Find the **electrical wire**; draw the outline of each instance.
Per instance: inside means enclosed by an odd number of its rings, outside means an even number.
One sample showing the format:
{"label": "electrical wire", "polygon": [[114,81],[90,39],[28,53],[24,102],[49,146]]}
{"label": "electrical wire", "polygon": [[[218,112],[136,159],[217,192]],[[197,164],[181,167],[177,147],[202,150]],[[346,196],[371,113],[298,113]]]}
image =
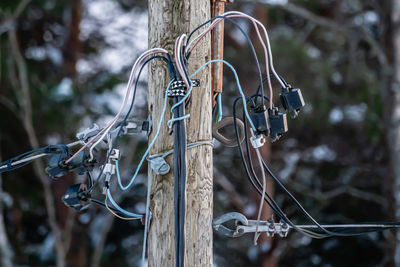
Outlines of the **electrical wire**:
{"label": "electrical wire", "polygon": [[[264,89],[263,88],[262,77],[262,73],[261,69],[255,49],[253,43],[248,35],[239,24],[232,19],[229,18],[224,16],[217,16],[210,19],[197,27],[188,35],[187,42],[189,42],[189,40],[194,33],[202,27],[210,22],[216,20],[214,19],[222,18],[230,22],[242,33],[250,47],[257,69],[258,73],[258,77],[260,81],[261,86],[261,90],[259,90],[263,96]],[[185,53],[187,61],[189,58],[191,53]],[[188,44],[186,44],[187,48]],[[261,98],[262,100],[263,102],[263,98]]]}
{"label": "electrical wire", "polygon": [[19,168],[28,164],[33,160],[46,156],[61,153],[68,156],[69,152],[69,147],[76,145],[76,142],[68,145],[59,144],[61,145],[51,145],[29,151],[17,156],[0,163],[0,173],[14,170]]}
{"label": "electrical wire", "polygon": [[[286,216],[279,206],[269,194],[267,191],[261,192],[261,185],[255,173],[250,160],[249,161],[251,173],[249,172],[249,168],[246,163],[240,141],[238,131],[236,120],[237,117],[236,112],[236,108],[238,101],[242,99],[239,96],[234,102],[233,106],[233,110],[235,137],[237,141],[238,145],[239,154],[247,177],[250,183],[258,193],[270,207],[278,217],[282,219],[286,223],[305,235],[306,235],[312,238],[324,238],[325,236],[314,232],[297,228],[295,224]],[[247,155],[249,158],[249,150],[246,122],[244,117],[245,135],[245,147],[247,151]],[[252,98],[248,98],[250,102]]]}
{"label": "electrical wire", "polygon": [[105,201],[104,203],[107,210],[116,217],[123,220],[134,220],[141,219],[141,217],[124,217],[119,215],[115,212],[109,207],[107,201],[108,203],[108,195],[107,193],[105,197]]}
{"label": "electrical wire", "polygon": [[117,133],[115,140],[112,144],[107,154],[102,167],[93,186],[88,189],[89,192],[93,190],[100,180],[101,176],[103,175],[104,169],[105,166],[108,161],[113,149],[117,144],[119,138],[122,133],[123,126],[125,126],[130,115],[133,109],[138,84],[140,76],[144,68],[148,63],[154,59],[161,59],[163,60],[167,63],[170,76],[176,75],[174,73],[174,68],[171,69],[170,65],[172,64],[171,58],[169,54],[167,54],[168,58],[166,58],[163,56],[153,56],[147,59],[142,65],[137,77],[134,88],[131,103],[128,111],[125,116]]}
{"label": "electrical wire", "polygon": [[129,182],[126,186],[123,185],[120,178],[119,171],[117,171],[118,182],[120,187],[122,190],[126,190],[131,187],[137,176],[139,171],[149,152],[152,147],[157,139],[160,133],[162,124],[166,110],[167,106],[168,94],[168,92],[173,81],[174,80],[171,80],[168,85],[166,91],[165,90],[164,102],[159,122],[158,121],[157,129],[156,133],[145,152],[136,169],[132,177]]}
{"label": "electrical wire", "polygon": [[[269,54],[260,33],[254,18],[250,16],[244,14],[234,15],[227,15],[230,13],[227,13],[226,17],[234,18],[237,17],[242,17],[250,19],[253,24],[257,34],[260,42],[264,50],[265,60],[266,73],[268,74],[269,72],[269,63],[268,56]],[[213,22],[208,28],[193,40],[187,45],[188,49],[188,53],[190,53],[204,36],[209,32],[219,23],[225,19],[221,18],[214,21]],[[269,78],[268,77],[269,97],[271,99],[273,99],[273,92],[271,82]],[[270,102],[270,107],[272,110],[272,102]],[[263,97],[263,89],[261,93]]]}
{"label": "electrical wire", "polygon": [[[200,67],[192,74],[189,76],[191,77],[195,76],[198,73],[205,67],[209,64],[216,62],[221,62],[227,65],[232,71],[235,77],[237,85],[238,90],[241,95],[241,99],[242,99],[244,105],[246,105],[246,98],[241,87],[240,83],[239,78],[235,69],[230,63],[224,60],[216,59],[215,60],[211,60],[205,63]],[[256,131],[256,129],[253,122],[252,121],[249,114],[248,113],[247,109],[245,109],[246,116],[254,131]]]}
{"label": "electrical wire", "polygon": [[[110,122],[109,124],[93,137],[82,147],[72,156],[65,162],[68,163],[87,147],[90,145],[92,145],[90,148],[90,155],[93,160],[93,150],[96,145],[102,140],[103,140],[106,135],[111,128],[116,122],[126,105],[130,94],[135,76],[137,68],[145,58],[153,54],[160,53],[168,54],[167,50],[160,48],[154,48],[148,50],[141,54],[134,64],[132,68],[131,72],[126,89],[126,94],[125,94],[123,102],[119,111],[116,115]],[[98,140],[98,138],[101,134],[101,136]]]}
{"label": "electrical wire", "polygon": [[131,216],[129,217],[134,218],[141,219],[143,216],[143,214],[133,213],[125,210],[120,207],[114,200],[111,194],[110,188],[107,188],[106,193],[107,198],[109,199],[111,203],[118,211],[127,216]]}
{"label": "electrical wire", "polygon": [[[295,203],[301,210],[306,217],[313,222],[314,226],[318,231],[322,232],[322,234],[311,231],[300,227],[288,221],[291,221],[284,214],[277,205],[272,199],[273,198],[268,197],[271,201],[272,207],[271,207],[276,214],[293,228],[313,238],[322,238],[334,236],[352,236],[359,235],[371,232],[379,231],[383,229],[378,227],[369,229],[362,231],[358,231],[354,232],[341,230],[341,232],[332,230],[332,231],[327,230],[321,225],[310,215],[307,212],[288,190],[287,190],[279,180],[271,171],[262,159],[262,164],[268,173],[274,180],[282,190],[286,192]],[[254,172],[252,170],[257,185],[251,180],[247,170],[246,172],[253,187],[258,191],[259,195],[262,191],[260,190],[261,186],[259,181]],[[249,151],[247,139],[248,139],[246,126],[245,122],[245,135],[247,154],[249,164],[251,165],[250,153]],[[236,98],[234,105],[234,118],[236,118],[236,114],[235,107],[239,99],[240,98]],[[242,150],[240,146],[239,148],[242,161],[245,166]],[[237,128],[235,124],[235,134],[237,137],[237,141],[239,142],[237,131]],[[392,223],[393,227],[397,227],[400,223],[394,222],[396,223]],[[365,224],[361,223],[362,224],[354,224],[357,225],[362,226]],[[243,119],[245,119],[245,114],[243,114]],[[247,169],[247,167],[244,168]]]}

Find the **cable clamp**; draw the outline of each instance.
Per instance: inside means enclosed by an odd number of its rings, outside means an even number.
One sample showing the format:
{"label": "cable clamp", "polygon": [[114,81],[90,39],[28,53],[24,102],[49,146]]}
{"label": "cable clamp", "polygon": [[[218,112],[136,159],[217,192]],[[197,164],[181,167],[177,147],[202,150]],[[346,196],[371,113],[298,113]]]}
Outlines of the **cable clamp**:
{"label": "cable clamp", "polygon": [[110,174],[107,174],[105,180],[104,185],[102,189],[102,194],[105,195],[106,195],[107,191],[109,188],[111,176]]}
{"label": "cable clamp", "polygon": [[80,132],[76,134],[77,139],[86,142],[92,137],[96,135],[100,130],[100,128],[95,122],[92,127],[89,127]]}
{"label": "cable clamp", "polygon": [[113,130],[111,131],[111,135],[113,138],[116,137],[121,127],[122,127],[121,131],[121,135],[127,135],[138,134],[142,132],[146,132],[148,136],[151,132],[152,128],[152,122],[150,114],[146,120],[138,119],[134,118],[127,120],[125,125],[120,124],[120,125]]}
{"label": "cable clamp", "polygon": [[282,221],[278,222],[274,222],[273,218],[272,217],[266,221],[259,221],[258,224],[258,230],[257,227],[257,220],[248,220],[248,225],[238,225],[236,229],[236,231],[241,233],[243,234],[250,233],[259,232],[265,232],[268,237],[273,237],[274,235],[278,235],[281,237],[287,237],[288,234],[291,227],[286,223]]}
{"label": "cable clamp", "polygon": [[119,160],[120,158],[120,151],[121,150],[117,149],[114,148],[110,154],[110,155],[109,159],[112,160]]}
{"label": "cable clamp", "polygon": [[104,167],[104,168],[103,172],[108,175],[111,175],[115,174],[115,164],[111,163],[107,163]]}
{"label": "cable clamp", "polygon": [[[282,221],[278,222],[274,222],[272,218],[266,221],[248,220],[243,214],[236,212],[231,212],[218,217],[213,220],[213,227],[214,231],[226,236],[231,237],[238,237],[242,236],[247,233],[252,233],[256,232],[257,224],[258,222],[258,232],[265,232],[267,235],[272,237],[276,234],[282,237],[286,237],[288,234],[291,227],[286,223]],[[228,226],[230,221],[233,221],[234,227]]]}
{"label": "cable clamp", "polygon": [[261,135],[258,135],[250,137],[250,141],[254,149],[261,147],[265,144],[265,140],[264,136],[260,134]]}
{"label": "cable clamp", "polygon": [[[167,96],[170,97],[180,96],[184,97],[186,93],[187,89],[187,88],[183,80],[178,80],[171,83],[171,88],[168,92]],[[199,87],[200,85],[200,80],[198,79],[193,79],[195,80],[191,80],[192,84],[192,87]]]}
{"label": "cable clamp", "polygon": [[[147,161],[148,161],[152,170],[158,175],[164,175],[170,172],[170,165],[166,162],[165,157],[172,154],[174,150],[173,149],[163,153],[157,154],[147,157]],[[187,145],[187,149],[188,149],[203,145],[208,145],[212,147],[214,146],[213,141],[196,141],[198,142],[194,142]]]}
{"label": "cable clamp", "polygon": [[157,175],[163,175],[167,174],[170,170],[170,166],[165,160],[163,156],[160,156],[156,157],[146,159],[150,162],[149,163],[151,168]]}

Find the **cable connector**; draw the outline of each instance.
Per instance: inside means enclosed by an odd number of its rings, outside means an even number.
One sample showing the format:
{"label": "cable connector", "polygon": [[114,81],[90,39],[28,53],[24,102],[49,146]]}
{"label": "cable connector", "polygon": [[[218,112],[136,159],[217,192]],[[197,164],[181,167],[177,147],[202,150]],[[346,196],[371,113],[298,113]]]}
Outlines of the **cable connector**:
{"label": "cable connector", "polygon": [[254,125],[256,129],[256,132],[259,136],[259,134],[263,134],[268,137],[270,127],[268,110],[263,106],[255,106],[257,107],[252,107],[250,108],[250,112],[249,114]]}
{"label": "cable connector", "polygon": [[281,102],[284,108],[289,111],[289,113],[292,118],[296,118],[301,109],[301,108],[305,106],[305,103],[300,89],[298,88],[292,88],[289,86],[287,87],[283,87],[280,96]]}
{"label": "cable connector", "polygon": [[120,151],[121,150],[117,149],[114,148],[110,154],[110,155],[109,159],[112,160],[119,160],[120,158]]}
{"label": "cable connector", "polygon": [[87,193],[87,188],[86,184],[76,184],[68,187],[66,193],[62,196],[62,200],[66,206],[73,208],[78,211],[80,211],[88,205],[88,200],[90,197],[90,193]]}
{"label": "cable connector", "polygon": [[253,148],[257,148],[262,147],[265,143],[265,139],[263,135],[259,134],[260,135],[252,136],[250,137],[250,141],[253,147]]}
{"label": "cable connector", "polygon": [[288,131],[287,121],[286,114],[284,113],[279,112],[278,108],[269,109],[270,132],[270,137],[272,142],[274,142],[278,140],[282,135]]}
{"label": "cable connector", "polygon": [[107,191],[107,189],[109,189],[110,182],[111,176],[110,174],[107,174],[105,180],[104,185],[102,189],[102,194],[105,195],[106,195]]}

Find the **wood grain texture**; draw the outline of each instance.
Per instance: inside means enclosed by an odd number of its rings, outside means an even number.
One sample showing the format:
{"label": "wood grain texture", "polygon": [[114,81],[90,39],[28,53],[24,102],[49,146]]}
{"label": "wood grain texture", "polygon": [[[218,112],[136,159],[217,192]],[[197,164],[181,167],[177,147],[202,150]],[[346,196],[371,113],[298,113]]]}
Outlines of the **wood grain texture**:
{"label": "wood grain texture", "polygon": [[[208,146],[201,146],[187,150],[187,183],[185,233],[185,266],[212,266],[212,195],[212,148]],[[172,52],[175,40],[181,33],[187,33],[210,17],[210,4],[208,0],[149,0],[149,48],[162,47]],[[173,189],[174,188],[172,167],[170,173],[163,176],[153,174],[150,208],[153,215],[149,230],[148,249],[149,266],[175,266]],[[201,80],[201,87],[193,89],[192,102],[186,112],[190,114],[190,118],[186,120],[187,143],[198,141],[211,140],[211,92],[210,67],[207,67],[195,77]],[[169,80],[167,69],[164,63],[158,62],[151,64],[149,71],[149,111],[152,116],[154,125],[158,123],[164,98],[164,93]],[[210,60],[210,40],[208,35],[198,46],[192,54],[189,64],[189,73],[201,66],[205,62]],[[165,118],[160,136],[150,152],[152,154],[165,152],[173,148],[173,137],[169,136],[166,122],[172,115],[168,112]],[[168,156],[167,161],[172,166],[172,156]],[[154,137],[154,132],[150,135],[150,140]]]}

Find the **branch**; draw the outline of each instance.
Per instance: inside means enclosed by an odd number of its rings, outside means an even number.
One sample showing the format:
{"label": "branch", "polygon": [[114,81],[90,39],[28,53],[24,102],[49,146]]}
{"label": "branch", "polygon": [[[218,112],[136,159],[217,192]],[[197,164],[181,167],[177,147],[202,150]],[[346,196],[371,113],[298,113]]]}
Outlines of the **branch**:
{"label": "branch", "polygon": [[243,201],[241,195],[235,190],[235,186],[231,183],[227,177],[220,172],[214,168],[214,182],[221,187],[222,190],[226,193],[235,209],[239,211],[243,211],[244,209],[244,205],[245,201]]}
{"label": "branch", "polygon": [[304,8],[288,2],[287,4],[283,5],[278,5],[277,7],[303,18],[323,27],[325,27],[337,32],[339,32],[347,35],[348,34],[348,30],[346,30],[347,27],[345,23],[343,24],[336,23],[335,21],[319,16]]}
{"label": "branch", "polygon": [[[342,34],[347,38],[351,40],[355,38],[355,36],[360,35],[361,39],[368,43],[379,62],[386,71],[390,70],[387,57],[385,52],[371,34],[363,25],[354,27],[356,26],[350,24],[344,23],[338,23],[335,21],[318,15],[302,7],[292,3],[288,2],[287,4],[281,5],[273,5],[286,11],[318,25],[329,29],[335,32]],[[250,3],[264,4],[271,5],[262,1],[246,1]]]}
{"label": "branch", "polygon": [[[2,200],[0,197],[0,262],[1,266],[8,267],[12,267],[13,265],[12,261],[13,253],[7,237],[3,215],[3,207]],[[1,197],[2,189],[2,176],[0,172],[0,195]],[[0,163],[1,161],[1,152],[0,154]]]}
{"label": "branch", "polygon": [[385,208],[388,204],[384,197],[380,196],[376,194],[364,191],[348,185],[341,186],[329,191],[325,191],[315,190],[309,193],[304,193],[309,191],[309,188],[297,182],[292,179],[288,179],[287,184],[291,185],[292,189],[300,193],[305,194],[314,198],[321,201],[327,201],[340,195],[344,194],[348,194],[352,196],[363,200],[375,202]]}
{"label": "branch", "polygon": [[101,257],[103,253],[105,242],[113,224],[114,220],[115,217],[110,213],[108,213],[103,221],[102,228],[100,234],[100,238],[97,243],[93,254],[91,263],[90,267],[99,267],[101,262]]}
{"label": "branch", "polygon": [[0,36],[4,33],[9,31],[10,29],[14,27],[15,21],[22,13],[30,2],[32,0],[24,0],[20,2],[16,9],[14,13],[9,16],[6,16],[6,19],[2,22],[0,24]]}

